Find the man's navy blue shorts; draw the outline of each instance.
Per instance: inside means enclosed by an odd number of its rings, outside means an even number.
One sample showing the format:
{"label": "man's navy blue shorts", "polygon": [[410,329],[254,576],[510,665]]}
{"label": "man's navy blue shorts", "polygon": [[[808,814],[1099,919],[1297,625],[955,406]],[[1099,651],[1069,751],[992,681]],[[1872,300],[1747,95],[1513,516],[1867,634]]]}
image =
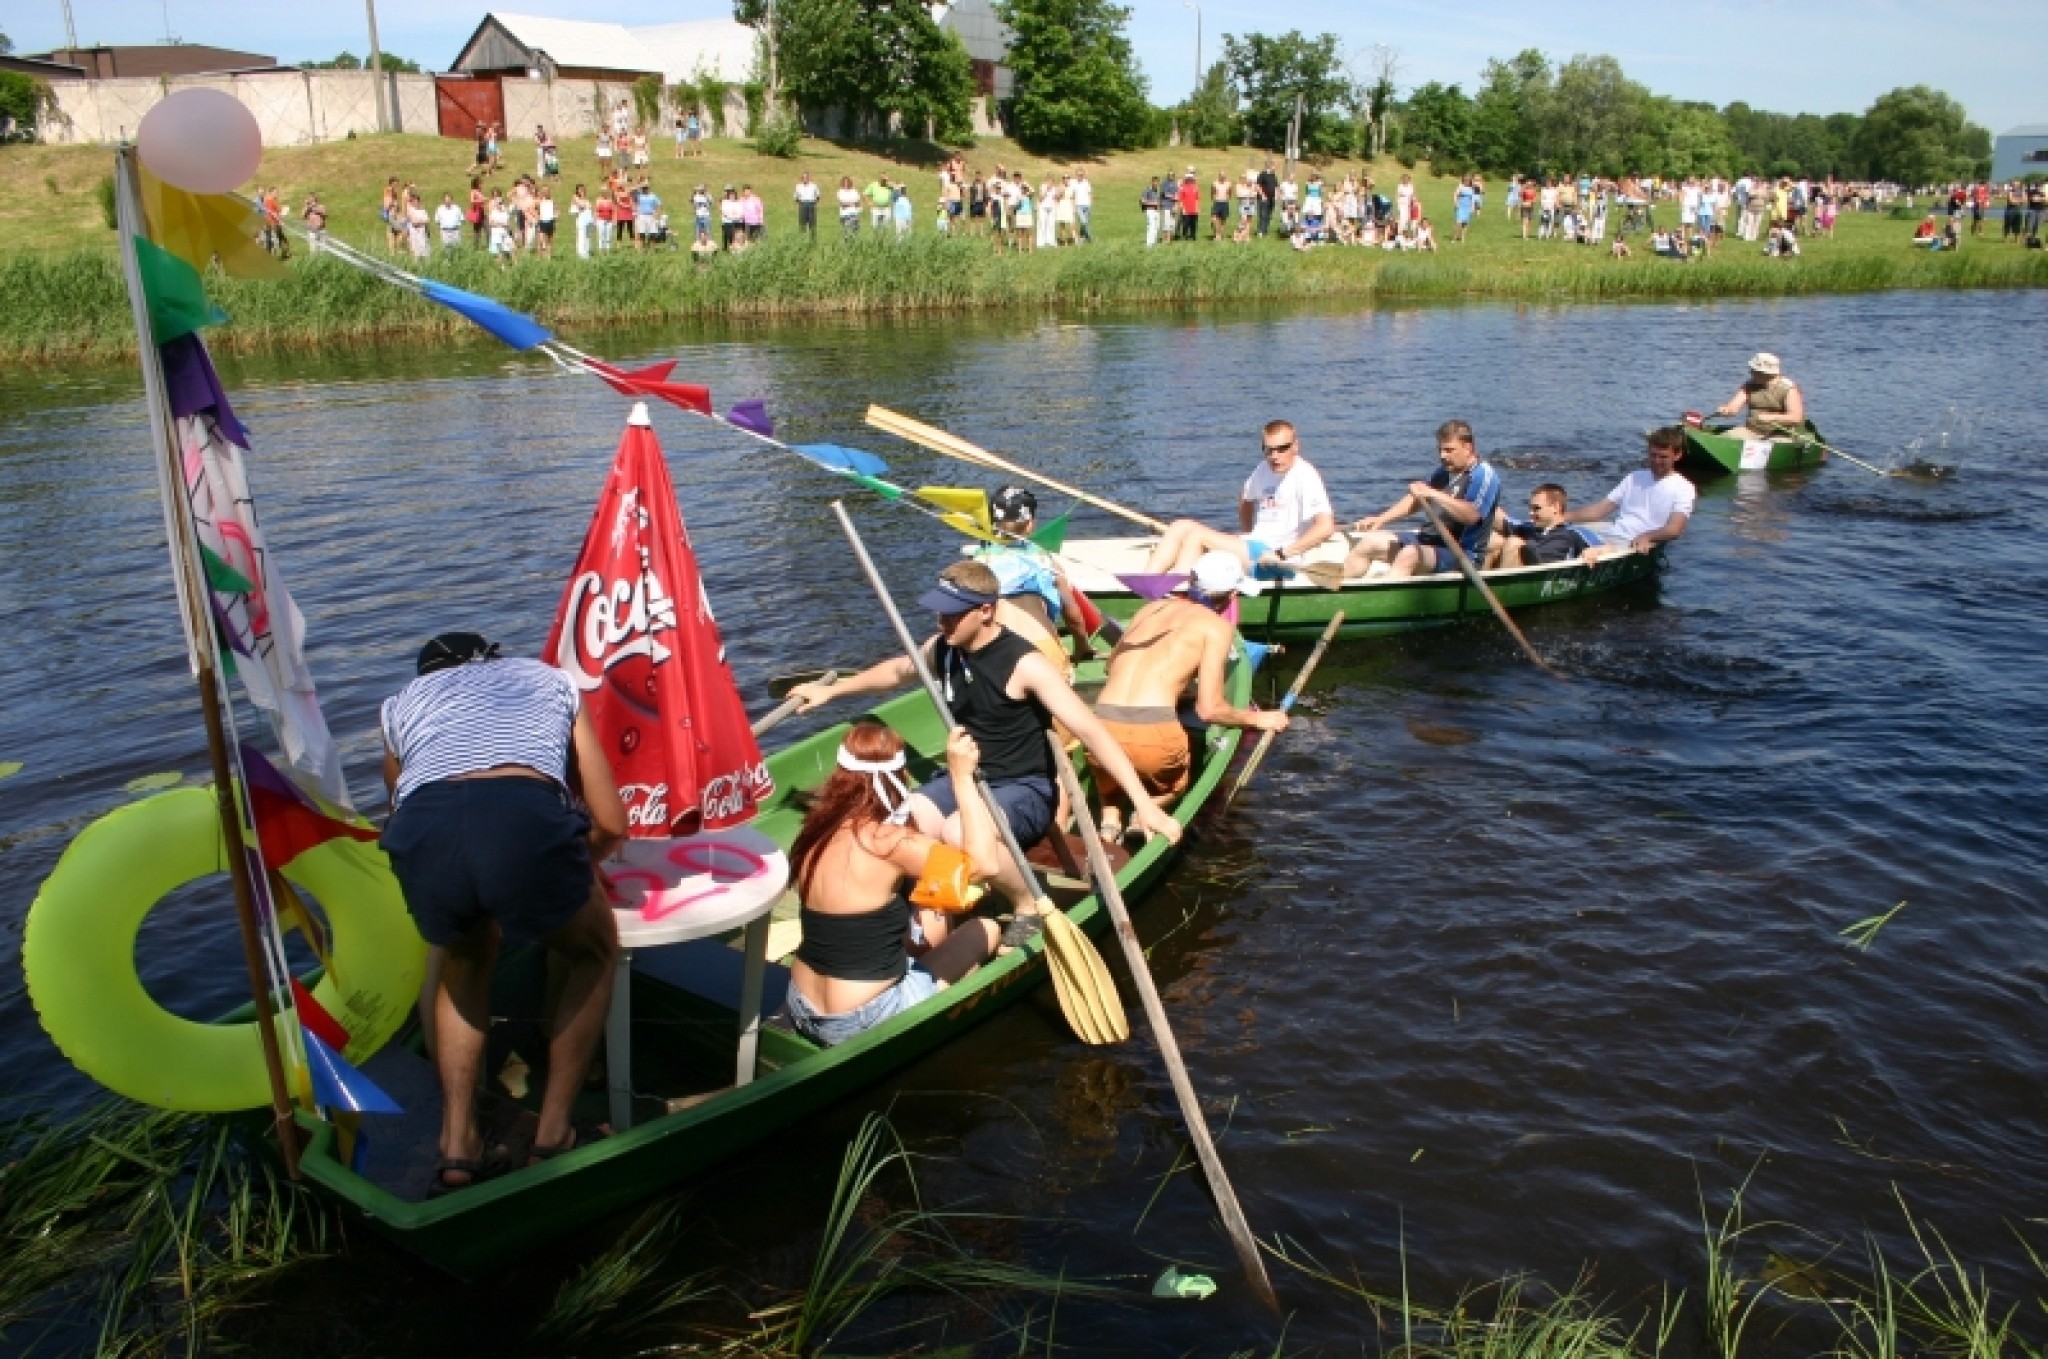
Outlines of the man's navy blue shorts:
{"label": "man's navy blue shorts", "polygon": [[[1052,826],[1057,804],[1057,797],[1051,780],[1044,776],[991,782],[989,787],[1014,832],[1019,846],[1027,850],[1044,839]],[[946,817],[959,810],[950,778],[939,778],[916,789]]]}
{"label": "man's navy blue shorts", "polygon": [[588,900],[594,883],[588,844],[589,821],[560,786],[537,779],[516,776],[435,781],[410,793],[390,819],[381,838],[421,936],[431,945],[446,946],[493,920],[509,943],[540,940],[569,922]]}
{"label": "man's navy blue shorts", "polygon": [[1419,574],[1438,574],[1460,570],[1455,555],[1431,530],[1417,531],[1397,531],[1394,537],[1404,545],[1421,548],[1421,566],[1425,569]]}

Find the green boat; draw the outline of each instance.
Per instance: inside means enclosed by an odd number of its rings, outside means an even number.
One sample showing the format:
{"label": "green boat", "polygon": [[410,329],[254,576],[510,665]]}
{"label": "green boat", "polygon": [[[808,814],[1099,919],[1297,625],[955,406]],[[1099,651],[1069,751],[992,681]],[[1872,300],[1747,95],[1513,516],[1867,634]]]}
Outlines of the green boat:
{"label": "green boat", "polygon": [[[300,1113],[309,1140],[300,1165],[315,1188],[410,1253],[459,1277],[473,1278],[586,1224],[634,1205],[889,1075],[1027,994],[1047,976],[1042,940],[993,960],[931,999],[837,1047],[823,1048],[784,1028],[761,1026],[755,1080],[733,1087],[743,955],[727,941],[708,940],[636,952],[631,992],[636,1126],[542,1163],[440,1198],[427,1199],[440,1116],[439,1087],[416,1041],[386,1048],[364,1070],[406,1106],[404,1116],[364,1118],[371,1145],[359,1172],[343,1160],[334,1126]],[[830,775],[844,724],[788,746],[767,759],[778,790],[753,824],[787,849],[802,822],[795,796]],[[872,713],[903,735],[920,779],[942,775],[943,725],[922,691],[880,705]],[[1198,744],[1197,778],[1173,814],[1187,826],[1215,792],[1240,740],[1239,730],[1214,726]],[[1116,869],[1124,895],[1133,900],[1160,881],[1178,851],[1155,838]],[[1079,927],[1092,934],[1105,930],[1109,915],[1084,885],[1048,876],[1047,888]],[[500,993],[535,979],[537,950],[500,965]],[[780,1009],[789,974],[771,962],[762,1007],[768,1016]],[[1228,679],[1233,703],[1249,703],[1252,665],[1239,658]],[[1101,681],[1102,665],[1091,662],[1076,677],[1084,685]],[[494,998],[493,1014],[520,1014],[519,1005]],[[585,1096],[594,1114],[604,1098],[602,1091]]]}
{"label": "green boat", "polygon": [[1741,426],[1716,428],[1688,426],[1684,428],[1685,447],[1678,470],[1696,479],[1701,476],[1718,477],[1745,471],[1783,471],[1817,466],[1825,460],[1824,440],[1810,420],[1803,425],[1803,434],[1772,440],[1754,438]]}
{"label": "green boat", "polygon": [[[1482,594],[1459,572],[1395,580],[1380,578],[1351,580],[1332,591],[1299,576],[1278,584],[1267,583],[1262,594],[1239,601],[1239,626],[1246,637],[1262,643],[1271,638],[1305,638],[1318,636],[1339,609],[1345,613],[1342,636],[1363,636],[1449,624],[1491,611]],[[1576,561],[1485,572],[1484,579],[1509,611],[1601,594],[1656,577],[1662,554],[1623,551],[1589,565]],[[1125,621],[1147,602],[1120,577],[1141,574],[1152,539],[1069,539],[1062,549],[1062,559],[1071,578],[1106,615]],[[1341,564],[1345,549],[1338,539],[1305,554],[1303,565]]]}

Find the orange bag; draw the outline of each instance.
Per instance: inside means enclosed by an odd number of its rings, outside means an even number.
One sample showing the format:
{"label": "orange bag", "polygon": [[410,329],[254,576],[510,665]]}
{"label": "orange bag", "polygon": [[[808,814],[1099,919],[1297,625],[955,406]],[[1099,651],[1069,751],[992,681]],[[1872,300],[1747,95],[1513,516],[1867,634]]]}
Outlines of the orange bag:
{"label": "orange bag", "polygon": [[941,843],[934,843],[909,897],[913,905],[946,913],[958,913],[968,911],[983,892],[984,888],[972,882],[972,861],[961,849]]}

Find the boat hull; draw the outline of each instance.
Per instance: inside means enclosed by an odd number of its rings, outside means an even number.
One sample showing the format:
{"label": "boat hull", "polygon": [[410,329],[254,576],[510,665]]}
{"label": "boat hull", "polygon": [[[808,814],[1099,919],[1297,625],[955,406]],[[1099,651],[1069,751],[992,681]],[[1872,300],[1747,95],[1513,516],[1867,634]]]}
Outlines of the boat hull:
{"label": "boat hull", "polygon": [[[1262,594],[1239,602],[1239,628],[1251,640],[1314,637],[1340,609],[1345,615],[1341,636],[1362,636],[1446,625],[1491,612],[1485,598],[1460,572],[1398,580],[1353,580],[1337,590],[1326,590],[1298,577],[1277,585],[1268,584]],[[1488,572],[1485,579],[1507,610],[1517,611],[1606,593],[1655,578],[1662,555],[1630,552],[1605,557],[1591,566],[1575,562]],[[1070,540],[1062,551],[1072,577],[1106,615],[1126,620],[1147,602],[1119,580],[1116,573],[1140,570],[1149,539],[1125,539]],[[1310,554],[1308,560],[1341,562],[1342,548],[1329,546]]]}
{"label": "boat hull", "polygon": [[[760,1035],[760,1073],[754,1081],[543,1163],[443,1198],[414,1202],[356,1173],[341,1159],[332,1126],[301,1116],[311,1139],[302,1157],[303,1171],[316,1188],[409,1252],[457,1276],[475,1278],[583,1225],[632,1206],[886,1077],[1025,996],[1047,976],[1042,940],[988,963],[932,999],[836,1047],[820,1049],[784,1030],[764,1026]],[[802,820],[789,795],[826,778],[845,728],[838,726],[769,757],[779,792],[756,824],[786,847]],[[635,980],[635,1031],[701,1034],[734,1017],[700,996]],[[922,693],[883,705],[874,713],[902,733],[914,752],[930,761],[943,751],[944,730]],[[1218,786],[1242,735],[1235,728],[1211,728],[1199,777],[1174,814],[1187,825]],[[1125,895],[1133,901],[1160,881],[1179,850],[1156,838],[1135,853],[1118,875]],[[1105,930],[1108,915],[1093,895],[1068,909],[1069,918],[1091,935]],[[1234,702],[1249,701],[1250,666],[1240,662],[1230,676]]]}
{"label": "boat hull", "polygon": [[1826,459],[1821,433],[1808,421],[1803,438],[1766,440],[1711,429],[1688,427],[1684,428],[1685,446],[1678,469],[1687,475],[1717,477],[1747,471],[1786,471],[1817,466]]}

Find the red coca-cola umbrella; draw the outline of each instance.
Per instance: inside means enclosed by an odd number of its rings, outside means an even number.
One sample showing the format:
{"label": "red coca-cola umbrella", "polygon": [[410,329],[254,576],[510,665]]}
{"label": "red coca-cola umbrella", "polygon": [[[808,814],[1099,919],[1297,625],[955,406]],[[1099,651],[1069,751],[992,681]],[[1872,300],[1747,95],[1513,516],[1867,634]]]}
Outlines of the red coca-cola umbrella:
{"label": "red coca-cola umbrella", "polygon": [[634,837],[672,837],[744,823],[773,788],[727,663],[720,633],[703,588],[663,457],[644,403],[636,403],[544,649],[544,658],[564,670],[580,689],[619,785]]}

